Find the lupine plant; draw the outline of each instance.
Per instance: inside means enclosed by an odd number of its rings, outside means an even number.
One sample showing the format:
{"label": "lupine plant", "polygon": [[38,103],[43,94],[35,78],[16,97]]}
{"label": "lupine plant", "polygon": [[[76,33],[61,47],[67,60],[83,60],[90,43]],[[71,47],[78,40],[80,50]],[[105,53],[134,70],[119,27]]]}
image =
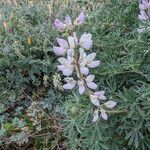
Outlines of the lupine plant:
{"label": "lupine plant", "polygon": [[150,1],[148,0],[140,0],[139,2],[139,6],[140,14],[138,15],[138,19],[144,24],[141,26],[140,27],[138,30],[139,34],[140,33],[147,31],[150,31],[150,28],[148,24],[150,19]]}
{"label": "lupine plant", "polygon": [[70,34],[66,40],[62,38],[57,38],[57,42],[59,46],[54,46],[53,49],[54,53],[58,56],[60,56],[58,59],[59,65],[57,65],[58,70],[62,72],[62,73],[65,77],[64,79],[66,83],[63,85],[63,89],[67,90],[71,90],[77,86],[80,96],[84,93],[88,94],[89,98],[91,102],[96,108],[94,112],[93,122],[97,121],[99,117],[99,113],[100,111],[100,116],[105,120],[107,120],[108,116],[107,115],[107,110],[114,108],[116,106],[116,102],[111,100],[112,101],[109,101],[105,102],[106,99],[104,90],[96,91],[94,91],[98,88],[96,83],[94,83],[95,75],[91,74],[89,69],[98,67],[100,65],[100,61],[99,60],[95,60],[96,54],[95,52],[88,54],[87,55],[86,51],[89,51],[92,47],[93,42],[91,33],[83,33],[81,37],[79,39],[77,36],[76,32],[74,32],[75,27],[79,27],[83,24],[85,20],[85,16],[83,12],[81,12],[79,16],[76,18],[74,22],[73,23],[69,15],[65,17],[64,23],[58,19],[56,19],[54,23],[55,27],[58,31],[62,32],[67,31],[65,32],[71,33]]}

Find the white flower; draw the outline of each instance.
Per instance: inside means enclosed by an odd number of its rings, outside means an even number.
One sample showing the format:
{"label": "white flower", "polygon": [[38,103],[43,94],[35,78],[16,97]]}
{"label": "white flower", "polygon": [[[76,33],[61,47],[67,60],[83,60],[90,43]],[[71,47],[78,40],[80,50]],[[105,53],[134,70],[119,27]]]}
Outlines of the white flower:
{"label": "white flower", "polygon": [[101,117],[105,120],[107,120],[108,119],[108,115],[106,113],[104,109],[99,110],[101,111]]}
{"label": "white flower", "polygon": [[69,46],[70,44],[70,49],[75,49],[78,43],[78,40],[75,32],[74,31],[73,36],[69,36],[68,38]]}
{"label": "white flower", "polygon": [[96,122],[97,121],[99,117],[98,112],[98,110],[95,110],[94,113],[93,118],[93,122]]}
{"label": "white flower", "polygon": [[53,49],[54,53],[58,56],[60,56],[64,55],[69,47],[67,41],[61,38],[57,38],[57,41],[60,47],[53,47]]}
{"label": "white flower", "polygon": [[76,83],[76,81],[71,77],[66,77],[65,80],[67,83],[68,84],[63,85],[63,89],[73,89],[75,87]]}
{"label": "white flower", "polygon": [[89,73],[89,69],[85,66],[86,64],[86,52],[85,54],[84,49],[80,48],[79,50],[80,54],[79,59],[80,66],[80,70],[83,75],[88,75]]}
{"label": "white flower", "polygon": [[87,67],[92,68],[94,68],[100,65],[100,61],[93,61],[96,56],[96,53],[93,53],[89,54],[86,58],[86,63]]}
{"label": "white flower", "polygon": [[96,95],[92,94],[90,94],[90,99],[93,105],[98,106],[100,106],[100,103]]}
{"label": "white flower", "polygon": [[57,56],[61,56],[65,54],[65,50],[61,47],[53,47],[53,51]]}
{"label": "white flower", "polygon": [[118,104],[114,101],[108,101],[105,103],[103,104],[108,108],[113,108]]}
{"label": "white flower", "polygon": [[138,15],[138,18],[142,21],[148,20],[149,18],[145,11],[140,11],[140,15]]}
{"label": "white flower", "polygon": [[58,41],[59,46],[66,50],[69,48],[67,41],[61,38],[57,38],[57,43]]}
{"label": "white flower", "polygon": [[79,42],[81,47],[87,50],[89,50],[92,46],[93,43],[92,36],[89,32],[88,34],[84,33],[81,37],[79,41],[81,42]]}
{"label": "white flower", "polygon": [[73,72],[73,68],[75,67],[71,64],[72,63],[65,58],[61,57],[57,60],[61,63],[61,65],[57,65],[58,69],[63,72],[64,77],[65,76],[70,76]]}
{"label": "white flower", "polygon": [[93,105],[98,106],[100,106],[100,104],[99,100],[105,100],[106,98],[104,95],[105,91],[98,91],[100,92],[96,92],[92,94],[90,94],[90,99],[93,104]]}
{"label": "white flower", "polygon": [[104,94],[105,94],[105,91],[99,91],[94,93],[97,97],[99,100],[106,100],[106,98]]}
{"label": "white flower", "polygon": [[93,79],[94,81],[95,75],[88,75],[86,79],[85,78],[87,86],[91,89],[93,89],[93,90],[97,88],[97,86],[93,81],[92,83]]}
{"label": "white flower", "polygon": [[85,91],[84,81],[83,80],[79,80],[78,83],[79,89],[79,93],[80,95],[84,93]]}
{"label": "white flower", "polygon": [[80,70],[83,75],[88,75],[89,73],[89,69],[88,68],[83,65],[85,64],[81,64],[80,66]]}
{"label": "white flower", "polygon": [[73,49],[69,49],[67,52],[67,57],[68,61],[70,61],[72,63],[74,59],[74,50]]}

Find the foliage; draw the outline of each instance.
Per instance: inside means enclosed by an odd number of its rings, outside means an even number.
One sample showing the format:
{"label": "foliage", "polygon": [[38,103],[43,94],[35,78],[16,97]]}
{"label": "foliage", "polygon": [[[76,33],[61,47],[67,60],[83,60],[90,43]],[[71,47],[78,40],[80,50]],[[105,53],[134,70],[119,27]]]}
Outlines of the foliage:
{"label": "foliage", "polygon": [[[26,3],[21,1],[18,7],[6,4],[2,0],[0,7],[2,16],[0,19],[0,89],[0,137],[1,149],[14,149],[19,146],[28,149],[33,146],[39,149],[66,149],[73,150],[78,149],[103,150],[118,150],[122,149],[127,150],[145,150],[150,149],[150,63],[149,59],[150,55],[150,51],[148,46],[150,43],[149,36],[149,32],[140,34],[137,31],[139,23],[138,18],[139,10],[137,1],[117,0],[112,0],[107,2],[103,5],[97,6],[94,5],[94,0],[88,6],[88,1],[66,1],[55,3],[48,1],[42,4],[40,2]],[[99,88],[106,91],[107,100],[113,100],[117,102],[117,106],[109,116],[108,122],[101,119],[95,123],[92,122],[94,106],[90,102],[87,95],[80,96],[73,91],[68,91],[64,92],[53,87],[53,75],[55,75],[57,63],[57,59],[52,51],[53,46],[57,44],[55,39],[60,36],[53,26],[54,21],[57,17],[63,18],[67,13],[75,19],[76,15],[82,10],[88,9],[86,12],[86,21],[84,26],[77,31],[79,37],[85,32],[93,34],[94,45],[92,50],[97,52],[97,59],[101,60],[101,66],[91,72],[96,75],[96,82]],[[40,124],[40,128],[35,128],[33,118],[37,119],[36,125]],[[29,106],[32,106],[34,112],[29,111]],[[86,2],[86,8],[81,8]],[[80,8],[79,10],[74,8]]]}

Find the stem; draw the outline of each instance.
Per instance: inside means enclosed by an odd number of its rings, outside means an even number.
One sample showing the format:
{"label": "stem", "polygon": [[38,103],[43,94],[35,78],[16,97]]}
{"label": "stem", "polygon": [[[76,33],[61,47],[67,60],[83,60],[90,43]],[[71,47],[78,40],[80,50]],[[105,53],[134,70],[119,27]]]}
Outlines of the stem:
{"label": "stem", "polygon": [[126,113],[128,111],[126,110],[113,110],[111,111],[105,110],[106,113],[118,114],[122,113]]}
{"label": "stem", "polygon": [[76,66],[76,68],[75,66],[78,76],[79,74],[79,79],[83,81],[86,92],[89,94],[89,97],[91,92],[92,94],[92,91],[87,87],[85,79],[83,75],[80,70],[80,66],[78,54],[75,48],[74,51],[74,55],[75,53],[74,58],[74,59]]}

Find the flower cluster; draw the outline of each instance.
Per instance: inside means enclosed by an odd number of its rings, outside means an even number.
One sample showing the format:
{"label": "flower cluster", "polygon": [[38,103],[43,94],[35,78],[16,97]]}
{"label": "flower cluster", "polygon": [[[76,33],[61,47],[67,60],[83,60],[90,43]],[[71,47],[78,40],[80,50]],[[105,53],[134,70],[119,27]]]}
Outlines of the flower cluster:
{"label": "flower cluster", "polygon": [[[139,6],[140,12],[139,16],[138,14],[138,19],[143,23],[147,23],[150,19],[150,1],[148,0],[140,0]],[[147,27],[147,28],[143,26],[139,26],[141,27],[138,29],[139,34],[140,33],[147,31],[150,31],[150,27]]]}
{"label": "flower cluster", "polygon": [[54,24],[57,30],[61,32],[65,31],[66,30],[74,30],[72,29],[76,26],[79,26],[83,24],[85,17],[84,13],[82,11],[79,16],[74,20],[74,21],[73,23],[69,15],[65,17],[65,18],[64,22],[63,22],[58,19],[55,20]]}
{"label": "flower cluster", "polygon": [[94,111],[94,115],[93,122],[97,121],[99,117],[98,113],[101,112],[101,117],[106,120],[107,120],[107,118],[106,109],[110,109],[116,106],[116,102],[112,101],[104,102],[106,99],[105,95],[105,91],[99,91],[95,92],[94,90],[96,90],[98,86],[97,85],[94,81],[95,77],[96,76],[90,73],[90,68],[95,68],[99,66],[100,65],[100,61],[99,60],[95,60],[96,56],[95,52],[88,54],[87,55],[86,51],[91,49],[93,44],[92,35],[89,33],[83,33],[80,38],[78,38],[76,33],[71,30],[75,27],[74,26],[83,24],[85,17],[85,16],[82,12],[74,22],[74,24],[72,24],[72,19],[68,16],[66,17],[64,23],[57,19],[55,21],[55,28],[59,31],[64,32],[62,31],[68,30],[73,32],[70,35],[66,40],[62,38],[56,38],[58,45],[53,47],[53,51],[57,56],[61,56],[58,59],[59,65],[57,65],[58,70],[62,72],[62,73],[65,77],[64,79],[66,83],[63,85],[63,89],[67,90],[71,90],[76,87],[78,87],[79,94],[82,95],[83,93],[87,93],[88,94],[92,104],[98,108]]}

